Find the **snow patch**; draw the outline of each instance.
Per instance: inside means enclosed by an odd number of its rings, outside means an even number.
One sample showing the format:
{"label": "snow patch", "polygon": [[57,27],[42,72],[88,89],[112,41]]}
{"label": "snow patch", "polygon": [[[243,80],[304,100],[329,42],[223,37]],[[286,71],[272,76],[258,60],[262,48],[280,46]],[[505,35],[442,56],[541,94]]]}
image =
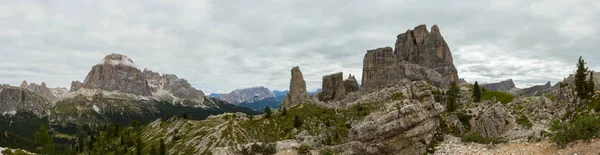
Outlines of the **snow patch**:
{"label": "snow patch", "polygon": [[100,114],[101,113],[100,108],[99,108],[95,105],[92,106],[92,107],[94,110],[95,111]]}
{"label": "snow patch", "polygon": [[100,65],[108,63],[109,64],[114,65],[112,66],[119,65],[123,65],[131,67],[138,68],[133,62],[131,59],[124,55],[122,55],[122,59],[120,60],[108,59],[107,61],[104,57],[101,62],[97,63]]}

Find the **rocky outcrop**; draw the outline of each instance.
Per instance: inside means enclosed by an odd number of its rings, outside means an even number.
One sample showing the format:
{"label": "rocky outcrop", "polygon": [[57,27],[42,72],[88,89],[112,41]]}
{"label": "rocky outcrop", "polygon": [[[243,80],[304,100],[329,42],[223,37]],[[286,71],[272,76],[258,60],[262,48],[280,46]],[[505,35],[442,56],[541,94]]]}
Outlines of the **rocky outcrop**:
{"label": "rocky outcrop", "polygon": [[42,96],[27,89],[16,87],[12,87],[8,86],[3,89],[0,93],[0,113],[15,111],[22,111],[20,110],[30,111],[39,116],[45,116],[51,105],[50,101],[46,99]]}
{"label": "rocky outcrop", "polygon": [[431,26],[431,32],[428,31],[425,25],[419,25],[412,30],[408,30],[404,33],[398,35],[396,40],[394,53],[397,57],[399,61],[407,61],[424,67],[428,69],[432,69],[439,73],[444,77],[448,77],[450,81],[454,81],[458,80],[458,73],[453,63],[453,59],[449,48],[441,34],[437,25]]}
{"label": "rocky outcrop", "polygon": [[362,79],[361,90],[368,92],[371,92],[397,84],[401,78],[401,74],[398,72],[399,68],[396,57],[393,52],[393,49],[390,47],[385,47],[366,51],[366,52],[363,62],[363,73]]}
{"label": "rocky outcrop", "polygon": [[306,83],[304,79],[301,71],[299,67],[298,66],[291,68],[291,76],[289,93],[285,97],[283,102],[285,107],[291,107],[297,104],[304,102],[308,100],[307,90],[306,87]]}
{"label": "rocky outcrop", "polygon": [[363,77],[361,86],[361,90],[367,92],[372,92],[377,90],[395,85],[402,79],[409,79],[415,81],[422,80],[426,80],[439,87],[445,87],[452,82],[459,81],[457,71],[454,65],[452,56],[448,46],[441,35],[438,27],[434,25],[429,33],[424,25],[419,25],[413,30],[409,30],[405,33],[398,35],[395,46],[395,50],[390,47],[385,47],[367,51],[363,61]]}
{"label": "rocky outcrop", "polygon": [[318,97],[320,101],[324,101],[325,102],[343,98],[346,94],[345,85],[343,79],[343,75],[342,71],[337,73],[324,76],[323,75],[322,87],[322,91],[320,92]]}
{"label": "rocky outcrop", "polygon": [[485,106],[480,111],[478,116],[473,118],[474,121],[474,125],[472,125],[473,131],[479,133],[483,136],[489,138],[498,138],[515,126],[514,121],[515,117],[511,115],[501,103],[497,102],[483,102],[479,104],[486,104],[491,106]]}
{"label": "rocky outcrop", "polygon": [[[600,90],[600,72],[594,72],[594,80],[593,80],[595,83],[595,90]],[[569,85],[574,85],[575,75],[573,74],[571,74],[560,83],[567,83]],[[555,86],[555,87],[561,85],[557,83]],[[585,78],[588,80],[589,80],[589,76]]]}
{"label": "rocky outcrop", "polygon": [[222,94],[217,97],[218,98],[229,103],[238,105],[237,104],[254,102],[269,98],[275,97],[275,93],[274,95],[269,89],[262,86],[258,87],[249,88],[241,89],[237,89],[227,94]]}
{"label": "rocky outcrop", "polygon": [[343,75],[342,71],[337,73],[324,76],[323,77],[322,89],[318,96],[319,100],[324,102],[333,101],[338,101],[344,99],[348,93],[358,91],[359,87],[357,82],[354,76],[350,75],[349,75],[348,79],[344,80],[343,79]]}
{"label": "rocky outcrop", "polygon": [[539,96],[543,95],[543,93],[550,91],[552,88],[551,82],[549,81],[544,85],[538,85],[523,89],[524,94],[527,96]]}
{"label": "rocky outcrop", "polygon": [[357,81],[355,77],[350,74],[348,78],[345,80],[344,81],[344,85],[346,93],[354,92],[358,91],[360,87],[359,86]]}
{"label": "rocky outcrop", "polygon": [[[363,97],[363,98],[384,99],[382,109],[372,113],[367,116],[361,121],[352,124],[352,128],[350,130],[348,142],[340,146],[338,150],[343,151],[343,154],[423,154],[427,145],[432,139],[438,127],[438,121],[437,116],[444,111],[443,106],[436,102],[425,81],[415,81],[404,85],[387,88]],[[402,94],[402,99],[391,101],[385,101],[386,98],[390,99],[394,91],[398,94]]]}
{"label": "rocky outcrop", "polygon": [[76,91],[82,88],[83,87],[83,83],[82,83],[79,81],[72,81],[70,90],[69,91],[71,92]]}
{"label": "rocky outcrop", "polygon": [[403,79],[408,79],[413,81],[426,80],[437,86],[443,87],[444,85],[450,83],[449,78],[443,76],[439,73],[433,70],[407,61],[397,62],[396,57],[392,52],[391,47],[385,47],[372,50],[368,50],[363,61],[363,75],[362,79],[361,90],[367,92],[371,92],[398,84]]}
{"label": "rocky outcrop", "polygon": [[88,74],[85,79],[83,83],[83,88],[92,89],[99,89],[113,91],[118,91],[132,94],[148,96],[151,95],[151,90],[145,77],[143,73],[133,65],[133,61],[125,56],[120,54],[112,54],[105,56],[102,63],[94,66]]}
{"label": "rocky outcrop", "polygon": [[508,92],[512,89],[516,88],[514,83],[512,79],[510,79],[496,83],[481,84],[481,86],[489,90],[499,91]]}

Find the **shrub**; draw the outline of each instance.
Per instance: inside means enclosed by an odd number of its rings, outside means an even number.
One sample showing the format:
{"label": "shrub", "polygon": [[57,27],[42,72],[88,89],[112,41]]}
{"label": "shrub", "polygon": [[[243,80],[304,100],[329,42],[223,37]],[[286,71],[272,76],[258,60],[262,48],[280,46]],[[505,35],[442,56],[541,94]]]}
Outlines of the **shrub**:
{"label": "shrub", "polygon": [[[277,153],[276,152],[276,148],[274,143],[265,143],[259,144],[255,143],[251,145],[251,149],[250,154],[255,153],[260,153],[265,155],[269,155]],[[249,152],[246,150],[242,150],[242,153],[247,152]]]}
{"label": "shrub", "polygon": [[333,150],[329,149],[324,149],[320,151],[319,154],[322,155],[334,155],[335,153]]}
{"label": "shrub", "polygon": [[515,97],[513,95],[506,93],[498,91],[495,91],[489,90],[481,94],[481,100],[490,100],[494,97],[496,97],[496,100],[502,103],[502,104],[506,104],[512,102]]}
{"label": "shrub", "polygon": [[520,115],[516,120],[516,123],[522,126],[523,126],[528,129],[531,129],[533,125],[531,121],[524,115]]}
{"label": "shrub", "polygon": [[298,149],[298,154],[301,155],[309,155],[312,153],[310,152],[311,148],[309,146],[305,145],[301,145]]}
{"label": "shrub", "polygon": [[403,93],[401,92],[395,92],[397,93],[393,93],[392,96],[392,100],[396,101],[397,100],[403,100],[404,98]]}
{"label": "shrub", "polygon": [[571,121],[566,121],[554,120],[550,126],[550,130],[554,132],[551,139],[559,145],[563,145],[579,139],[589,140],[597,136],[597,134],[600,129],[600,119],[593,116],[584,115],[575,116]]}
{"label": "shrub", "polygon": [[466,131],[470,131],[471,129],[470,121],[472,117],[471,115],[466,114],[466,111],[463,111],[456,113],[456,115],[461,123],[463,127],[465,130]]}
{"label": "shrub", "polygon": [[294,118],[294,127],[296,128],[300,128],[301,127],[303,123],[301,119],[300,120],[299,116],[296,115]]}

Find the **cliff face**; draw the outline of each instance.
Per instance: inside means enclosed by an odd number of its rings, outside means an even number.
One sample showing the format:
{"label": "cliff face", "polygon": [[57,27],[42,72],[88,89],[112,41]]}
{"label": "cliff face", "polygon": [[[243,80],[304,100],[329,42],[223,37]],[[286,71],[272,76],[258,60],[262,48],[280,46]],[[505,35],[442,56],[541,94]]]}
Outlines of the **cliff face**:
{"label": "cliff face", "polygon": [[120,54],[111,54],[104,57],[102,64],[95,65],[88,74],[85,79],[83,83],[83,88],[92,89],[99,89],[113,91],[118,91],[133,94],[147,96],[151,95],[151,91],[147,81],[145,77],[142,72],[133,65],[133,61],[125,56]]}
{"label": "cliff face", "polygon": [[431,32],[428,31],[425,25],[419,25],[412,30],[408,30],[404,33],[398,35],[396,40],[394,54],[398,57],[398,61],[406,61],[434,70],[453,81],[458,80],[457,70],[453,63],[452,55],[449,47],[442,36],[437,24],[431,27]]}
{"label": "cliff face", "polygon": [[45,115],[50,109],[51,105],[50,101],[46,99],[42,96],[27,89],[16,87],[5,86],[0,93],[0,113],[15,111],[19,111],[23,110],[30,111],[39,116]]}
{"label": "cliff face", "polygon": [[201,104],[205,102],[205,94],[201,91],[194,88],[187,80],[178,78],[175,74],[167,74],[159,75],[161,74],[146,69],[143,73],[144,76],[147,80],[151,89],[153,96],[158,97],[162,97],[166,95],[172,97],[180,99],[186,99],[196,101],[197,105]]}
{"label": "cliff face", "polygon": [[402,79],[417,80],[426,80],[439,87],[445,87],[451,82],[455,82],[459,80],[457,71],[453,63],[453,59],[449,48],[441,34],[437,25],[433,25],[431,32],[426,29],[425,25],[420,25],[411,30],[409,30],[397,36],[395,48],[387,47],[370,50],[366,52],[363,62],[363,73],[361,89],[366,92],[372,92],[377,90],[395,85]]}

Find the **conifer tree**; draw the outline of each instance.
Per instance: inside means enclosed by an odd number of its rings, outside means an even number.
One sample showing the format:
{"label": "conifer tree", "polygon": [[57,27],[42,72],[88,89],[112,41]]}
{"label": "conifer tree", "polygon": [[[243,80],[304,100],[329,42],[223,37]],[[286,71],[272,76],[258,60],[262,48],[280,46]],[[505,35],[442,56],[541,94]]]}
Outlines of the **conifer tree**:
{"label": "conifer tree", "polygon": [[452,82],[450,85],[449,89],[446,93],[447,97],[447,108],[446,106],[447,111],[454,112],[452,111],[456,110],[458,104],[458,100],[460,97],[460,89],[457,85],[456,82]]}
{"label": "conifer tree", "polygon": [[166,155],[166,149],[165,144],[163,139],[161,139],[160,142],[160,148],[159,146],[160,155]]}
{"label": "conifer tree", "polygon": [[282,114],[283,116],[287,116],[287,108],[284,106],[283,105]]}
{"label": "conifer tree", "polygon": [[577,64],[577,70],[576,70],[574,82],[575,86],[575,91],[576,93],[578,98],[583,99],[589,99],[591,93],[589,92],[593,92],[593,88],[592,90],[588,89],[590,88],[590,82],[586,81],[586,79],[588,76],[588,69],[585,65],[586,63],[582,58],[580,55],[580,57]]}
{"label": "conifer tree", "polygon": [[272,114],[270,107],[268,106],[266,106],[264,110],[265,118],[270,118],[271,116],[271,112]]}
{"label": "conifer tree", "polygon": [[296,115],[294,118],[294,127],[296,128],[300,128],[302,125],[303,124],[301,119]]}
{"label": "conifer tree", "polygon": [[476,81],[473,88],[473,101],[476,102],[480,102],[481,100],[481,91],[477,81]]}

